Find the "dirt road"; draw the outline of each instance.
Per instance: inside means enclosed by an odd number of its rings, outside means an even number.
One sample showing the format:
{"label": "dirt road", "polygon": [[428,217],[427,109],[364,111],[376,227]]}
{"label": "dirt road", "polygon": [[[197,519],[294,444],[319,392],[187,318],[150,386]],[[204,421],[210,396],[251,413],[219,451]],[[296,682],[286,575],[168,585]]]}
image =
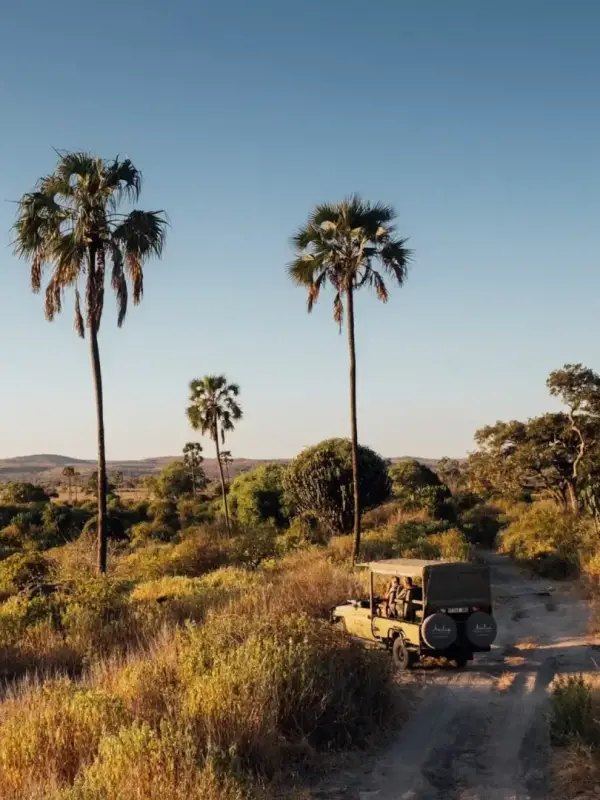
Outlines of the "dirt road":
{"label": "dirt road", "polygon": [[498,640],[490,654],[481,654],[462,671],[448,669],[418,669],[405,679],[421,696],[417,709],[370,772],[348,778],[344,789],[325,791],[320,796],[358,800],[540,800],[549,798],[548,779],[549,740],[547,718],[548,688],[557,674],[594,670],[592,659],[600,660],[586,636],[587,604],[572,588],[546,580],[527,577],[504,556],[493,555],[488,557],[492,566],[495,604],[499,628]]}

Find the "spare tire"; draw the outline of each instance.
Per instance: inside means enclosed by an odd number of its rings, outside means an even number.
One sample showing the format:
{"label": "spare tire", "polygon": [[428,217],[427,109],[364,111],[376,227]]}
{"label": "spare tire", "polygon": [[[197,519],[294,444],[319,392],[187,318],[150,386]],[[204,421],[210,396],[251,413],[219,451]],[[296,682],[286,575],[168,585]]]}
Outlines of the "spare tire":
{"label": "spare tire", "polygon": [[497,635],[497,625],[495,620],[491,615],[481,611],[476,611],[467,618],[465,629],[466,635],[468,639],[474,646],[483,647],[489,647],[493,642]]}
{"label": "spare tire", "polygon": [[438,650],[443,650],[452,646],[455,642],[457,638],[457,627],[455,621],[450,617],[443,613],[439,612],[433,614],[425,619],[422,624],[421,629],[422,638],[430,648]]}

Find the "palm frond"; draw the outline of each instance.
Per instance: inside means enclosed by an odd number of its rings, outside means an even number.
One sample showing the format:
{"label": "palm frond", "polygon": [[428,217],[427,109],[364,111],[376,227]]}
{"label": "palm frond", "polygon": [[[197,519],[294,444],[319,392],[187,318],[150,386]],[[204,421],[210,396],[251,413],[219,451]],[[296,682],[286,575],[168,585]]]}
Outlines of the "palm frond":
{"label": "palm frond", "polygon": [[333,315],[334,321],[338,324],[340,331],[343,323],[344,311],[343,302],[339,291],[334,298],[333,309]]}
{"label": "palm frond", "polygon": [[111,284],[116,296],[117,302],[118,319],[117,320],[118,327],[122,326],[126,316],[128,301],[128,292],[127,283],[123,268],[123,256],[117,244],[113,242],[111,249],[112,266]]}
{"label": "palm frond", "polygon": [[59,282],[54,279],[54,276],[48,283],[45,294],[45,316],[48,321],[53,321],[56,314],[60,314],[62,307],[62,288]]}
{"label": "palm frond", "polygon": [[133,164],[130,159],[120,161],[118,155],[111,164],[105,166],[103,181],[105,187],[115,192],[117,201],[124,197],[135,203],[139,198],[142,186],[142,173]]}
{"label": "palm frond", "polygon": [[75,330],[80,337],[80,338],[84,338],[85,333],[85,329],[83,317],[81,310],[80,294],[77,285],[75,288],[75,311],[74,326]]}
{"label": "palm frond", "polygon": [[34,191],[24,194],[18,204],[17,218],[13,227],[15,254],[30,262],[32,290],[41,290],[44,267],[52,267],[52,275],[46,291],[46,315],[51,318],[62,309],[62,292],[70,286],[76,289],[75,327],[79,333],[84,326],[77,281],[85,274],[85,323],[98,329],[102,315],[105,286],[105,259],[110,257],[112,264],[111,283],[117,298],[119,327],[126,315],[128,290],[126,278],[131,278],[134,303],[140,302],[143,290],[143,263],[152,256],[161,256],[164,246],[167,221],[162,212],[133,211],[124,218],[114,212],[122,196],[136,200],[141,188],[142,176],[129,159],[105,162],[89,153],[57,151],[58,162],[53,173],[40,179]]}
{"label": "palm frond", "polygon": [[166,237],[166,230],[168,223],[162,211],[147,212],[134,209],[126,218],[113,232],[113,237],[120,243],[126,256],[132,255],[142,262],[152,256],[161,257]]}
{"label": "palm frond", "polygon": [[95,192],[100,181],[98,160],[89,153],[83,152],[77,152],[57,151],[59,156],[59,160],[55,170],[53,178],[58,183],[64,187],[71,187],[69,190],[65,189],[60,192],[62,194],[72,193],[73,187],[73,179],[75,178]]}
{"label": "palm frond", "polygon": [[307,309],[311,311],[325,283],[329,281],[336,293],[334,299],[334,320],[341,326],[343,318],[343,295],[346,291],[360,288],[365,285],[372,287],[382,301],[387,302],[389,295],[384,279],[375,267],[378,263],[400,286],[405,281],[412,253],[406,246],[406,239],[396,238],[394,226],[395,212],[393,207],[380,203],[368,203],[355,194],[345,198],[341,203],[316,205],[305,224],[291,239],[296,258],[288,265],[288,274],[295,283],[307,289]]}

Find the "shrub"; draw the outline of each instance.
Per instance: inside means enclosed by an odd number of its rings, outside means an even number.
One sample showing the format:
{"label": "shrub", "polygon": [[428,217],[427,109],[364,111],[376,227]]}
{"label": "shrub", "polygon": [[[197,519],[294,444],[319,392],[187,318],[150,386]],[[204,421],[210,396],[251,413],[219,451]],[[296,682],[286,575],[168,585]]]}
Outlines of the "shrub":
{"label": "shrub", "polygon": [[463,511],[461,521],[463,529],[469,541],[476,545],[480,545],[486,548],[493,548],[496,542],[496,538],[502,527],[501,512],[499,508],[488,504],[477,504]]}
{"label": "shrub", "polygon": [[231,544],[231,558],[233,562],[246,565],[252,568],[256,568],[264,561],[278,554],[277,543],[277,530],[272,527],[259,527],[261,528],[246,529],[236,535]]}
{"label": "shrub", "polygon": [[127,720],[123,706],[118,699],[96,689],[79,687],[67,679],[48,683],[13,699],[4,701],[3,716],[0,725],[0,797],[26,797],[25,791],[33,785],[46,786],[67,786],[72,782],[81,767],[93,761],[100,741],[107,732],[116,731]]}
{"label": "shrub", "polygon": [[262,527],[269,524],[281,528],[289,522],[289,513],[284,495],[283,484],[283,477],[287,468],[279,464],[266,464],[240,474],[236,476],[231,485],[228,498],[232,515],[245,527]]}
{"label": "shrub", "polygon": [[131,527],[129,534],[130,539],[133,545],[137,546],[146,544],[151,541],[168,542],[172,540],[176,535],[172,528],[167,527],[155,522],[139,522]]}
{"label": "shrub", "polygon": [[408,459],[393,464],[389,468],[389,473],[392,484],[392,492],[406,510],[425,510],[435,518],[455,521],[455,510],[450,502],[451,495],[450,490],[441,481],[435,472],[425,465],[415,459]]}
{"label": "shrub", "polygon": [[[125,531],[125,527],[121,518],[113,510],[109,510],[107,516],[108,538],[117,541],[126,539]],[[86,536],[96,536],[98,520],[96,513],[87,520],[81,532]]]}
{"label": "shrub", "polygon": [[52,569],[52,561],[38,553],[30,552],[11,555],[0,562],[0,591],[11,593],[36,586],[47,581]]}
{"label": "shrub", "polygon": [[234,756],[244,764],[268,774],[288,760],[292,750],[306,743],[318,749],[364,744],[383,727],[392,706],[388,663],[347,639],[327,623],[318,624],[305,617],[261,618],[247,623],[243,618],[220,615],[204,628],[188,631],[182,641],[180,652],[182,679],[185,689],[183,710],[199,740],[224,755]]}
{"label": "shrub", "polygon": [[463,532],[455,528],[440,533],[429,536],[429,542],[435,546],[439,552],[439,557],[446,560],[463,561],[469,561],[472,556],[472,549]]}
{"label": "shrub", "polygon": [[247,571],[225,568],[198,578],[192,578],[180,576],[166,577],[141,583],[133,591],[130,598],[136,620],[141,621],[147,630],[157,630],[164,622],[179,623],[189,619],[200,622],[209,610],[221,607],[238,598],[250,588],[256,586],[256,582]]}
{"label": "shrub", "polygon": [[179,526],[179,520],[177,512],[177,505],[173,500],[167,499],[159,499],[152,502],[148,507],[148,513],[154,523],[160,526],[168,527],[176,531]]}
{"label": "shrub", "polygon": [[58,546],[77,537],[81,532],[89,517],[89,513],[65,504],[49,503],[43,509],[41,521],[43,527],[44,547]]}
{"label": "shrub", "polygon": [[141,547],[119,559],[114,567],[115,575],[123,579],[138,581],[151,579],[169,575],[197,576],[227,564],[230,558],[231,542],[225,539],[209,527],[186,528],[178,543],[170,545],[151,543]]}
{"label": "shrub", "polygon": [[[167,464],[156,477],[153,482],[153,491],[157,498],[164,500],[175,501],[181,497],[186,496],[191,496],[193,492],[193,483],[190,470],[183,461],[178,460]],[[203,471],[201,467],[196,467],[196,481],[197,485],[201,485],[205,481]]]}
{"label": "shrub", "polygon": [[201,524],[209,523],[213,520],[213,516],[209,508],[209,504],[205,501],[184,498],[179,500],[176,507],[179,526],[183,528]]}
{"label": "shrub", "polygon": [[512,521],[501,534],[501,549],[521,561],[546,574],[556,577],[566,577],[579,569],[581,560],[594,536],[590,522],[582,517],[562,511],[549,501],[543,501],[529,506],[520,516]]}
{"label": "shrub", "polygon": [[552,696],[550,724],[551,736],[554,743],[560,745],[571,744],[575,742],[589,743],[598,742],[597,727],[593,717],[593,705],[591,688],[582,675],[576,676],[571,675],[567,677],[561,676],[557,679]]}
{"label": "shrub", "polygon": [[26,482],[10,482],[5,484],[0,493],[0,497],[3,503],[10,504],[44,503],[49,501],[49,496],[42,486]]}
{"label": "shrub", "polygon": [[84,771],[77,781],[69,800],[120,800],[126,797],[137,797],[146,800],[242,800],[245,794],[234,780],[218,774],[209,762],[202,766],[197,765],[196,744],[188,727],[163,721],[158,730],[138,721],[132,725],[123,727],[115,734],[105,736],[100,740],[96,761]]}
{"label": "shrub", "polygon": [[[310,513],[332,534],[346,533],[352,531],[354,510],[352,479],[351,446],[347,439],[331,439],[304,450],[291,462],[284,475],[284,487],[291,506],[296,513]],[[359,473],[359,494],[362,512],[381,504],[389,497],[390,485],[386,462],[372,450],[360,445],[358,449]]]}
{"label": "shrub", "polygon": [[112,651],[116,653],[128,645],[135,637],[128,612],[129,608],[126,595],[126,584],[104,576],[86,578],[70,585],[58,597],[62,605],[61,624],[65,634],[66,643],[85,660],[96,658]]}

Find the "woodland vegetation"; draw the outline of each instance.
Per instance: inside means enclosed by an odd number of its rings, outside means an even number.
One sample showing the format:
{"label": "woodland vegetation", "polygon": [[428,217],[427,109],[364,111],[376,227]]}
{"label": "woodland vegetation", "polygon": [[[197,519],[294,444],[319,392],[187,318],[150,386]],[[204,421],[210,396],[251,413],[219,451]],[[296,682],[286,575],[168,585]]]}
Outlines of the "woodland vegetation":
{"label": "woodland vegetation", "polygon": [[[141,195],[141,175],[129,160],[105,161],[84,153],[60,153],[56,169],[20,200],[15,231],[16,250],[29,264],[33,291],[41,291],[46,268],[45,311],[50,321],[61,311],[67,289],[74,295],[76,331],[89,337],[98,426],[98,470],[86,483],[71,466],[64,469],[66,503],[34,483],[14,482],[0,486],[0,672],[9,687],[0,708],[0,797],[10,800],[91,800],[268,797],[285,772],[300,775],[321,753],[378,742],[396,722],[397,696],[387,662],[346,639],[326,622],[330,607],[364,590],[350,566],[356,561],[398,556],[470,560],[478,548],[500,548],[532,570],[561,579],[583,574],[592,585],[600,575],[600,376],[580,364],[563,366],[548,377],[548,391],[564,408],[530,420],[497,422],[475,432],[476,448],[465,461],[442,459],[434,470],[412,459],[393,464],[361,443],[358,434],[354,306],[359,288],[372,288],[383,303],[388,300],[387,280],[402,287],[413,255],[394,228],[394,209],[355,198],[316,207],[294,238],[290,277],[307,291],[309,312],[327,283],[333,288],[334,321],[347,327],[350,368],[350,422],[348,439],[330,439],[305,449],[287,465],[267,464],[230,478],[231,452],[226,450],[228,434],[243,421],[243,391],[225,375],[208,375],[191,380],[186,414],[192,429],[213,442],[220,480],[207,480],[200,441],[186,442],[180,459],[145,481],[148,499],[127,499],[125,476],[107,473],[104,441],[103,390],[98,337],[107,283],[116,294],[119,326],[125,319],[129,299],[141,302],[146,261],[161,255],[168,225],[163,211],[118,210]],[[285,796],[293,797],[294,787],[286,783]]]}

